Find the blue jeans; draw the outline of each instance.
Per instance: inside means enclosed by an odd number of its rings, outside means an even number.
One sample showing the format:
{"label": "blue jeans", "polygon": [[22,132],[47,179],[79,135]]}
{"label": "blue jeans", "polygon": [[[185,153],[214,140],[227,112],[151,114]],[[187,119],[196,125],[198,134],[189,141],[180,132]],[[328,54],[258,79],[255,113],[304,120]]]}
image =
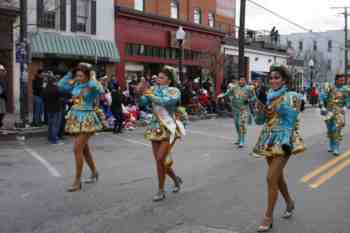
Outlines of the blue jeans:
{"label": "blue jeans", "polygon": [[44,102],[42,97],[38,96],[34,96],[34,106],[33,123],[35,124],[39,124],[43,122],[44,108]]}
{"label": "blue jeans", "polygon": [[61,125],[62,115],[61,111],[56,113],[48,113],[48,139],[50,143],[56,144],[58,141],[58,137]]}

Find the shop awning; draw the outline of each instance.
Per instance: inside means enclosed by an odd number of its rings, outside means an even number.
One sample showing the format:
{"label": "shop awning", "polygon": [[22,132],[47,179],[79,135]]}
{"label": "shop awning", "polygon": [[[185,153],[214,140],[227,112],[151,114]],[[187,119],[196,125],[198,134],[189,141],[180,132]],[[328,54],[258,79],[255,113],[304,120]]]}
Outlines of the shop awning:
{"label": "shop awning", "polygon": [[62,58],[79,59],[92,60],[103,61],[112,63],[116,63],[120,61],[120,58],[117,47],[113,41],[103,40],[98,40],[87,37],[71,36],[62,35],[57,33],[43,32],[36,32],[31,34],[30,38],[31,52],[33,58],[44,58],[49,57]]}

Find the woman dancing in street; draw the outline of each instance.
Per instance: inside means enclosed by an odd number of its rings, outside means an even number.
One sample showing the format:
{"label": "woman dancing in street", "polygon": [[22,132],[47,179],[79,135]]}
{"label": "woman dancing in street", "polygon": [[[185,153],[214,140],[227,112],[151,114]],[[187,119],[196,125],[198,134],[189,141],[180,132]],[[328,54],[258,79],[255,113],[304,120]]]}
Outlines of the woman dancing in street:
{"label": "woman dancing in street", "polygon": [[166,175],[167,175],[173,180],[174,184],[173,192],[175,193],[179,192],[182,182],[181,178],[176,175],[172,167],[173,161],[170,155],[172,149],[175,143],[175,141],[185,134],[183,125],[177,111],[177,106],[180,100],[181,95],[180,91],[176,88],[174,86],[176,79],[174,74],[170,67],[164,67],[156,79],[156,86],[150,89],[144,90],[143,95],[147,97],[152,104],[153,116],[151,121],[149,124],[145,134],[146,139],[151,140],[154,157],[156,162],[158,179],[158,193],[154,196],[153,201],[161,201],[165,199],[165,194],[164,187]]}
{"label": "woman dancing in street", "polygon": [[96,98],[103,92],[103,88],[97,80],[96,82],[95,74],[90,64],[80,63],[74,70],[66,75],[58,84],[61,90],[61,91],[70,92],[72,96],[73,105],[68,113],[66,117],[66,122],[65,131],[70,134],[74,135],[74,150],[76,165],[76,172],[75,179],[72,186],[67,189],[68,192],[80,191],[82,187],[81,182],[81,177],[83,168],[84,160],[88,165],[92,173],[91,178],[85,182],[91,183],[98,180],[98,174],[94,159],[93,159],[89,145],[89,140],[95,132],[103,129],[103,125],[101,121],[94,110],[94,103]]}
{"label": "woman dancing in street", "polygon": [[295,204],[289,193],[287,184],[284,176],[283,171],[291,155],[303,152],[305,147],[298,131],[299,124],[298,117],[300,110],[301,101],[298,94],[288,90],[288,85],[291,80],[287,69],[283,66],[272,66],[270,70],[270,82],[271,88],[268,93],[266,106],[258,100],[256,106],[256,124],[265,124],[257,143],[253,150],[255,154],[265,157],[268,165],[267,179],[268,193],[268,199],[266,212],[261,224],[258,229],[258,232],[267,232],[272,228],[273,222],[273,211],[280,191],[286,203],[286,209],[282,217],[289,218],[293,215]]}

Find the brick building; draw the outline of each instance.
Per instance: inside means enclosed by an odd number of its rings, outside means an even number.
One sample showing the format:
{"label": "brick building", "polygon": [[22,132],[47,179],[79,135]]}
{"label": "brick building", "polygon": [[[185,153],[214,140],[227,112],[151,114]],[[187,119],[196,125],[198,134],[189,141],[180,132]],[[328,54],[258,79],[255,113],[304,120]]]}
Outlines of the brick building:
{"label": "brick building", "polygon": [[115,0],[115,5],[126,7],[161,16],[168,17],[187,22],[193,22],[199,18],[199,24],[206,26],[215,28],[226,33],[232,33],[234,29],[236,0]]}
{"label": "brick building", "polygon": [[[170,65],[177,66],[180,52],[175,37],[176,32],[179,26],[182,26],[186,32],[186,38],[184,44],[184,72],[186,78],[195,78],[202,75],[205,68],[201,61],[202,55],[220,53],[220,46],[226,33],[234,34],[234,17],[235,1],[231,0],[185,0],[181,1],[175,0],[115,0],[116,8],[116,41],[120,54],[121,61],[117,66],[117,78],[123,86],[132,76],[151,75],[156,74],[162,66],[166,64]],[[216,83],[219,88],[223,76],[223,72],[217,72]],[[233,10],[228,13],[226,8],[229,2]]]}

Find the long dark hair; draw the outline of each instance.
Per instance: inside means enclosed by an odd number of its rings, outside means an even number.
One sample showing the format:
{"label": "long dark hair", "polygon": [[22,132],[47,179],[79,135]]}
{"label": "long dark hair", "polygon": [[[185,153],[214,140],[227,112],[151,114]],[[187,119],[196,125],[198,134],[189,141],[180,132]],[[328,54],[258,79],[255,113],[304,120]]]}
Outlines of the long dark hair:
{"label": "long dark hair", "polygon": [[270,77],[272,72],[278,72],[283,80],[284,80],[288,89],[291,89],[292,79],[292,77],[287,67],[286,67],[282,65],[273,65],[270,67],[269,76]]}

